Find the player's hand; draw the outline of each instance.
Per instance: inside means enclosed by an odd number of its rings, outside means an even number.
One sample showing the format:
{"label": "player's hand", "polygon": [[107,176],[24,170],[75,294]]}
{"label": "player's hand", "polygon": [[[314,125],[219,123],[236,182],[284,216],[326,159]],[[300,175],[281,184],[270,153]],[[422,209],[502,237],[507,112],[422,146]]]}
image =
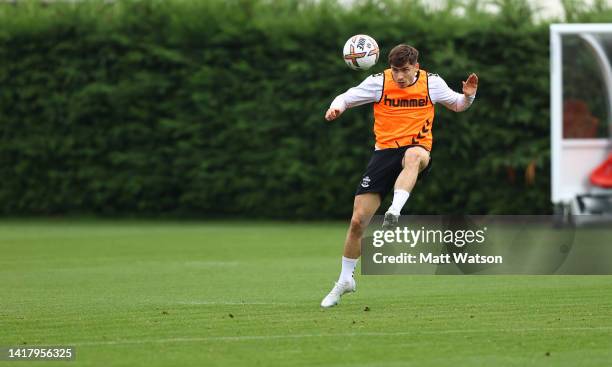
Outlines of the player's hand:
{"label": "player's hand", "polygon": [[328,121],[331,121],[335,119],[341,115],[342,113],[342,111],[340,109],[336,108],[332,108],[328,109],[325,115],[325,119]]}
{"label": "player's hand", "polygon": [[478,85],[478,78],[476,74],[473,73],[468,76],[467,80],[462,82],[463,84],[463,93],[467,96],[474,96],[476,93]]}

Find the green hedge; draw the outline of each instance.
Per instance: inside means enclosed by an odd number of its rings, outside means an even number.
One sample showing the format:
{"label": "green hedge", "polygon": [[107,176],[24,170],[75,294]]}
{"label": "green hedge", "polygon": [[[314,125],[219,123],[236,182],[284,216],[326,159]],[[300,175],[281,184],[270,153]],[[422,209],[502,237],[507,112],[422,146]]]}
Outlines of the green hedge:
{"label": "green hedge", "polygon": [[[146,1],[90,2],[44,5],[33,2],[0,5],[0,213],[5,215],[60,214],[219,216],[285,218],[342,218],[352,211],[352,195],[372,151],[372,113],[369,105],[352,109],[335,122],[327,124],[322,117],[333,97],[359,82],[371,72],[354,72],[345,67],[339,53],[344,42],[351,34],[368,33],[379,42],[383,56],[372,72],[383,71],[389,48],[404,41],[420,49],[422,68],[440,74],[455,91],[471,71],[481,78],[477,100],[469,111],[457,114],[438,106],[434,129],[434,167],[428,179],[418,185],[407,207],[410,213],[540,213],[549,212],[549,86],[548,25],[532,23],[530,10],[523,2],[501,1],[499,14],[484,13],[473,1],[462,7],[464,16],[453,5],[432,14],[416,2],[366,1],[347,8],[330,1],[199,1]],[[535,169],[535,180],[524,179],[528,169]]]}

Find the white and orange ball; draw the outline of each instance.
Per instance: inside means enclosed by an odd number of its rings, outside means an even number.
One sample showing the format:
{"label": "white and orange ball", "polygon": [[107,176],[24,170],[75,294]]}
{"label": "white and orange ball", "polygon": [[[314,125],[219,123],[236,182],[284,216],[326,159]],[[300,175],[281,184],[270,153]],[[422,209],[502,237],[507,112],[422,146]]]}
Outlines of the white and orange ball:
{"label": "white and orange ball", "polygon": [[343,57],[345,62],[351,69],[358,70],[365,70],[370,68],[376,64],[378,60],[380,52],[376,41],[371,36],[359,34],[351,37],[345,44],[343,50]]}

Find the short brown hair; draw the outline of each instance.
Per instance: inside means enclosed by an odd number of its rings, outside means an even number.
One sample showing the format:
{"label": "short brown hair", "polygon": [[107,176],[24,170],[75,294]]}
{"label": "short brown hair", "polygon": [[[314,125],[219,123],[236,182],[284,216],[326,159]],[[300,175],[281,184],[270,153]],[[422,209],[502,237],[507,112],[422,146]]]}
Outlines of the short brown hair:
{"label": "short brown hair", "polygon": [[407,62],[412,65],[416,64],[418,60],[418,50],[411,46],[405,44],[401,44],[394,47],[389,53],[388,60],[390,65],[398,67],[405,65]]}

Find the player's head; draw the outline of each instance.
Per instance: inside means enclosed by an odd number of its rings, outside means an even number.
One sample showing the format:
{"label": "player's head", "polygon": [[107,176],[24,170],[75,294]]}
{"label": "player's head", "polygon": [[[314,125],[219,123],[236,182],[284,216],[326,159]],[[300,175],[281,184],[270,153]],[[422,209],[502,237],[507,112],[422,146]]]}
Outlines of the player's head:
{"label": "player's head", "polygon": [[418,57],[418,50],[411,46],[403,44],[401,44],[394,47],[390,52],[388,58],[389,64],[392,72],[393,78],[401,88],[405,87],[412,83],[419,68]]}

